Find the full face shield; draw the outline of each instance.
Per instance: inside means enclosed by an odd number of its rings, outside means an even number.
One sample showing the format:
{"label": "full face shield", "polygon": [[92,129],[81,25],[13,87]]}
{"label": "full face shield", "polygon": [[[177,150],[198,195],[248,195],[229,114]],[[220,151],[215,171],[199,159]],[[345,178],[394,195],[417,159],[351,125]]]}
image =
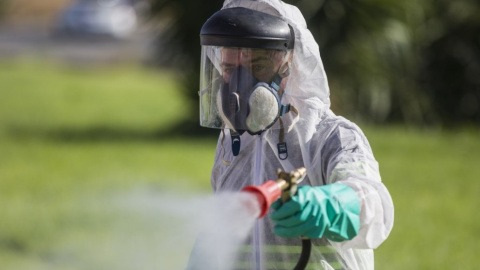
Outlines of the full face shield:
{"label": "full face shield", "polygon": [[288,24],[275,16],[243,8],[232,8],[222,10],[214,14],[203,26],[201,32],[202,51],[201,55],[200,98],[200,124],[205,127],[224,129],[228,128],[240,133],[246,131],[252,134],[258,134],[267,129],[272,128],[279,117],[288,112],[290,106],[281,104],[282,80],[288,75],[290,54],[293,47],[293,32]]}

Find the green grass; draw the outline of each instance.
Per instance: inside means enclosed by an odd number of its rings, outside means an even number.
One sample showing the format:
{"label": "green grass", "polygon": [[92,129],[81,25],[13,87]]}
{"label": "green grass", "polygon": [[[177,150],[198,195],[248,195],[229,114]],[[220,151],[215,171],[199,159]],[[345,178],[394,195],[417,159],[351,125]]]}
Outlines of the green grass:
{"label": "green grass", "polygon": [[480,261],[477,255],[480,223],[480,217],[476,212],[480,203],[480,139],[478,129],[474,131],[422,132],[398,128],[385,130],[372,129],[367,132],[376,156],[380,163],[383,180],[391,192],[395,206],[395,224],[391,236],[377,251],[379,269],[446,269],[452,267],[456,269],[477,269]]}
{"label": "green grass", "polygon": [[[74,68],[46,62],[26,60],[18,62],[0,62],[0,269],[153,269],[180,269],[188,255],[188,242],[179,241],[182,232],[166,227],[165,217],[156,216],[155,211],[146,212],[138,211],[153,206],[141,198],[162,199],[158,203],[174,208],[183,198],[181,194],[209,194],[209,177],[215,149],[215,138],[184,138],[168,133],[169,129],[185,119],[188,114],[172,73],[127,66],[112,68]],[[392,194],[395,206],[395,224],[390,238],[375,252],[377,269],[476,269],[480,261],[477,256],[480,222],[476,209],[480,204],[480,153],[480,138],[478,129],[443,132],[410,130],[402,127],[365,127],[365,131],[379,162],[383,179]],[[167,194],[180,198],[166,202]],[[182,247],[186,253],[177,252]]]}

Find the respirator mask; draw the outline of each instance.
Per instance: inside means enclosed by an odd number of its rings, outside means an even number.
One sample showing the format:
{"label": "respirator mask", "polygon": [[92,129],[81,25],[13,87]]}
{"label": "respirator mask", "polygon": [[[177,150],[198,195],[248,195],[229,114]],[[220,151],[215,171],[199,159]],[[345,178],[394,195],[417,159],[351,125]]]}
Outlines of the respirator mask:
{"label": "respirator mask", "polygon": [[[272,127],[280,116],[286,113],[289,107],[281,104],[279,93],[282,76],[278,74],[278,68],[287,63],[282,60],[289,56],[283,52],[267,51],[263,50],[257,51],[253,51],[245,49],[238,49],[222,48],[223,51],[222,55],[233,54],[238,61],[231,61],[229,64],[222,62],[223,66],[222,71],[222,80],[216,98],[216,105],[220,116],[226,128],[229,128],[237,132],[242,133],[246,131],[251,134],[258,134],[267,129]],[[251,56],[255,57],[252,62]],[[273,55],[274,59],[269,58]]]}

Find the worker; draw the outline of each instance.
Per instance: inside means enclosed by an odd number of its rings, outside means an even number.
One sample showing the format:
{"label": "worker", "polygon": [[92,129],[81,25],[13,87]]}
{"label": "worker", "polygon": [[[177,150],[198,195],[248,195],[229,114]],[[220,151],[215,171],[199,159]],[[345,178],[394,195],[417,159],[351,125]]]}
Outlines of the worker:
{"label": "worker", "polygon": [[330,108],[329,87],[317,44],[307,26],[304,18],[297,8],[278,0],[226,0],[222,8],[208,19],[203,26],[200,34],[202,49],[201,63],[200,102],[200,125],[207,127],[221,129],[211,176],[211,184],[214,192],[237,191],[248,185],[260,185],[269,179],[276,179],[275,171],[279,168],[288,172],[304,166],[308,172],[299,186],[297,194],[286,203],[274,202],[268,216],[257,221],[251,235],[236,261],[236,269],[293,269],[300,253],[301,237],[310,238],[313,246],[307,269],[374,269],[373,250],[386,240],[393,226],[393,204],[390,194],[381,180],[378,164],[373,155],[368,141],[359,127],[343,117],[335,115]]}

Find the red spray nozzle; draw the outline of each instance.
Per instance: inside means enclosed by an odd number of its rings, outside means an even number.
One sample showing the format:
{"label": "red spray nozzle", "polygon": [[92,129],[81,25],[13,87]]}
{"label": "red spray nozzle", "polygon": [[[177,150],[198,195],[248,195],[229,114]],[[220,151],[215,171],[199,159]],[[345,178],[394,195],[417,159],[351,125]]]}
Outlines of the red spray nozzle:
{"label": "red spray nozzle", "polygon": [[260,214],[258,218],[261,218],[266,215],[271,204],[275,201],[280,197],[282,197],[282,203],[288,200],[297,192],[297,183],[301,181],[306,173],[306,169],[302,167],[295,170],[291,172],[286,172],[278,169],[276,173],[278,177],[277,181],[269,180],[263,184],[259,186],[249,186],[245,187],[242,191],[251,193],[255,195],[259,204],[260,208]]}
{"label": "red spray nozzle", "polygon": [[282,190],[280,186],[274,180],[270,180],[259,186],[246,186],[242,191],[251,193],[255,195],[259,204],[260,208],[260,213],[258,218],[261,218],[266,215],[271,204],[275,201],[281,196]]}

